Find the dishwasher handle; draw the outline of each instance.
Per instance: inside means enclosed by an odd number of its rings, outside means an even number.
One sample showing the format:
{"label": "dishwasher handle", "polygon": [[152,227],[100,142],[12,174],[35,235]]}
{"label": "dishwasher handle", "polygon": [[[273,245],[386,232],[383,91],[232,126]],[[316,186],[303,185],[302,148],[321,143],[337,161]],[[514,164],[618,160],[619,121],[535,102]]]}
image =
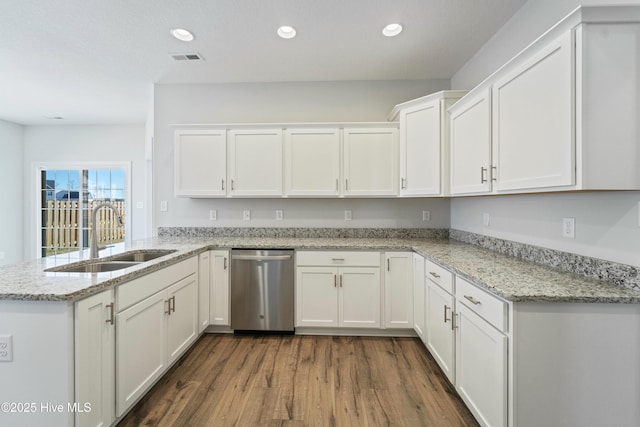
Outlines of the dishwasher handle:
{"label": "dishwasher handle", "polygon": [[232,255],[231,259],[234,260],[258,261],[270,261],[274,260],[281,261],[293,259],[291,255]]}

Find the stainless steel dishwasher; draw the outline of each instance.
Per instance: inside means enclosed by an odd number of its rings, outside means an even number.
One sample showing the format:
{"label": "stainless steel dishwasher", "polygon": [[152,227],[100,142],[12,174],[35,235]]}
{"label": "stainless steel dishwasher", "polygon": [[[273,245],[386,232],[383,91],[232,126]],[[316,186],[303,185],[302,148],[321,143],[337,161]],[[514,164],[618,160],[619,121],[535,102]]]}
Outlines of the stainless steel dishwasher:
{"label": "stainless steel dishwasher", "polygon": [[294,331],[294,273],[293,250],[239,250],[233,249],[231,253],[231,328],[237,331]]}

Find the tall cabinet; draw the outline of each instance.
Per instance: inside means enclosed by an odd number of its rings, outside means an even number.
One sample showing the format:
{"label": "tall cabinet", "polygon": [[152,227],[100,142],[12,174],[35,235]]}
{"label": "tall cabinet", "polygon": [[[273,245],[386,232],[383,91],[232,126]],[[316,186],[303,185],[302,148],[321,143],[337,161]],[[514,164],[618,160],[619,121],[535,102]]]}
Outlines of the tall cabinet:
{"label": "tall cabinet", "polygon": [[400,196],[444,196],[449,194],[449,119],[447,109],[464,95],[467,91],[443,91],[396,105],[389,116],[390,120],[399,120],[400,124],[399,165],[400,187],[399,192]]}

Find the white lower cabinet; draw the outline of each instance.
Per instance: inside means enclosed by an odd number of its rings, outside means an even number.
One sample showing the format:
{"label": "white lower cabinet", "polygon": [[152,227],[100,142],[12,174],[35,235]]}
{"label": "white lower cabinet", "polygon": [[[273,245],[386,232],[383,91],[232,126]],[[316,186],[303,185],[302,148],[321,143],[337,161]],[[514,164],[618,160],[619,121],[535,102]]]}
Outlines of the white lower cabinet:
{"label": "white lower cabinet", "polygon": [[110,426],[115,418],[115,347],[114,290],[107,290],[75,303],[75,402],[81,405],[75,415],[75,426]]}
{"label": "white lower cabinet", "polygon": [[213,325],[230,326],[229,268],[229,251],[225,250],[215,250],[209,252],[210,256],[209,297],[209,324]]}
{"label": "white lower cabinet", "polygon": [[296,327],[310,327],[381,328],[381,280],[380,263],[381,257],[380,252],[301,251],[296,253]]}
{"label": "white lower cabinet", "polygon": [[425,266],[425,258],[415,253],[413,255],[413,329],[423,342],[426,342],[426,289]]}
{"label": "white lower cabinet", "polygon": [[204,331],[209,324],[210,318],[210,250],[199,254],[198,267],[198,332],[200,333]]}
{"label": "white lower cabinet", "polygon": [[457,304],[455,316],[456,340],[456,360],[455,381],[456,389],[471,411],[482,425],[496,427],[507,426],[507,336],[462,304]]}
{"label": "white lower cabinet", "polygon": [[386,252],[384,255],[384,266],[385,270],[384,277],[384,303],[385,309],[384,314],[384,326],[388,328],[411,329],[414,327],[414,312],[413,277],[413,253],[409,252]]}
{"label": "white lower cabinet", "polygon": [[427,311],[426,328],[426,345],[438,364],[441,368],[448,379],[455,384],[455,363],[454,358],[455,332],[452,325],[452,318],[454,307],[454,297],[439,286],[427,279],[426,290]]}
{"label": "white lower cabinet", "polygon": [[296,326],[329,327],[380,328],[380,268],[364,267],[298,267],[296,281]]}
{"label": "white lower cabinet", "polygon": [[117,416],[123,415],[129,407],[141,397],[198,336],[198,283],[197,276],[198,264],[197,257],[190,259],[122,285],[118,289],[118,308],[123,310],[116,315],[117,350],[116,355],[116,406]]}

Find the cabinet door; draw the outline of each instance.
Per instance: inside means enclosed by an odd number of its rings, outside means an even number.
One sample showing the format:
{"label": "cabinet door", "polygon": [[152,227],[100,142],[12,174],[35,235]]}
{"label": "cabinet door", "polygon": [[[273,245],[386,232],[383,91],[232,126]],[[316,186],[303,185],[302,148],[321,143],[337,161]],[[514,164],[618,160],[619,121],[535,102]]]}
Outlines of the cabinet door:
{"label": "cabinet door", "polygon": [[384,323],[386,328],[398,328],[411,329],[414,327],[413,318],[413,257],[412,253],[402,252],[387,252],[385,255],[385,278],[384,282],[385,304],[385,310]]}
{"label": "cabinet door", "polygon": [[343,129],[344,141],[344,194],[356,196],[396,196],[398,192],[398,143],[398,133],[396,129],[351,129]]}
{"label": "cabinet door", "polygon": [[110,426],[115,418],[115,345],[114,290],[108,290],[75,303],[75,401],[82,405],[86,403],[91,405],[91,411],[76,412],[76,425],[83,426]]}
{"label": "cabinet door", "polygon": [[230,182],[230,195],[235,196],[282,196],[282,130],[275,130],[233,130],[229,132],[230,146],[229,166]]}
{"label": "cabinet door", "polygon": [[493,118],[494,164],[497,168],[497,189],[501,191],[573,185],[575,181],[574,102],[574,58],[573,33],[570,31],[504,75],[493,87]]}
{"label": "cabinet door", "polygon": [[456,338],[456,389],[469,408],[484,426],[498,427],[507,425],[507,337],[478,316],[462,304],[457,305],[456,322],[457,329]]}
{"label": "cabinet door", "polygon": [[491,117],[490,92],[488,90],[475,94],[470,94],[463,98],[450,109],[451,178],[451,191],[452,195],[483,193],[491,192]]}
{"label": "cabinet door", "polygon": [[426,294],[425,287],[426,283],[425,272],[425,261],[423,257],[414,253],[413,256],[413,295],[414,319],[413,328],[424,343],[426,340],[426,331],[425,327],[426,311]]}
{"label": "cabinet door", "polygon": [[198,314],[199,318],[198,323],[198,333],[203,332],[209,324],[210,312],[210,252],[204,252],[199,255],[198,286]]}
{"label": "cabinet door", "polygon": [[287,129],[285,133],[285,194],[289,196],[339,196],[340,171],[340,134],[339,129]]}
{"label": "cabinet door", "polygon": [[423,105],[404,110],[400,114],[400,196],[416,196],[437,195],[441,193],[441,113],[441,100],[435,100]]}
{"label": "cabinet door", "polygon": [[167,298],[171,307],[167,317],[167,350],[168,364],[173,363],[189,346],[198,337],[198,288],[197,275],[191,275],[170,286],[167,290]]}
{"label": "cabinet door", "polygon": [[453,383],[455,379],[454,374],[454,343],[454,331],[452,325],[452,315],[454,307],[454,297],[435,284],[428,281],[426,287],[427,297],[426,344],[431,353],[449,380]]}
{"label": "cabinet door", "polygon": [[215,325],[230,326],[230,310],[229,287],[229,255],[228,251],[219,251],[210,251],[210,303],[209,320],[210,324]]}
{"label": "cabinet door", "polygon": [[296,327],[310,326],[321,327],[338,327],[338,269],[329,267],[297,267],[296,272]]}
{"label": "cabinet door", "polygon": [[117,416],[121,416],[163,373],[167,365],[166,356],[166,322],[165,315],[169,308],[169,302],[166,297],[166,291],[161,291],[146,299],[117,314],[116,319],[117,334],[116,377],[117,392],[116,396],[117,408]]}
{"label": "cabinet door", "polygon": [[380,268],[360,268],[356,267],[350,268],[339,268],[339,276],[338,281],[339,285],[338,302],[338,326],[343,327],[366,328],[380,328],[381,325],[380,318],[381,309],[380,304],[381,284],[380,273]]}
{"label": "cabinet door", "polygon": [[226,130],[177,130],[175,137],[174,170],[175,186],[175,196],[202,197],[226,196],[227,159]]}

